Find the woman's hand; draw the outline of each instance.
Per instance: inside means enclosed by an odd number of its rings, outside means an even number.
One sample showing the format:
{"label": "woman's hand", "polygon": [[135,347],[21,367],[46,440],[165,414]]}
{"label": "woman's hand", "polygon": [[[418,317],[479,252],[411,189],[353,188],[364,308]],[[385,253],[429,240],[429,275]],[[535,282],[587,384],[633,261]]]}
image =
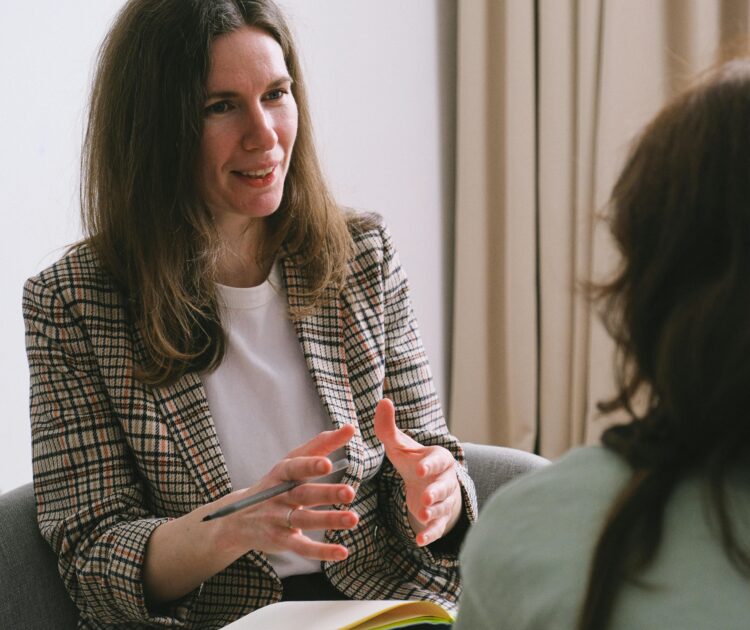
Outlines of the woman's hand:
{"label": "woman's hand", "polygon": [[[291,551],[304,557],[328,561],[342,560],[349,555],[345,547],[311,540],[303,532],[307,530],[352,529],[358,522],[358,515],[351,511],[307,509],[321,506],[350,503],[354,497],[354,490],[346,484],[312,483],[301,485],[286,493],[217,520],[208,535],[215,539],[217,548],[238,557],[251,549],[268,553]],[[340,429],[321,433],[310,441],[292,451],[254,486],[232,493],[199,509],[207,514],[226,505],[283,482],[291,480],[303,480],[328,474],[333,466],[326,456],[345,445],[354,434],[354,428],[349,424]]]}
{"label": "woman's hand", "polygon": [[423,546],[433,542],[449,532],[459,519],[462,507],[462,494],[455,469],[456,461],[448,450],[439,446],[423,446],[397,428],[395,421],[395,409],[392,401],[384,399],[378,403],[375,413],[374,427],[377,437],[384,445],[387,457],[404,480],[409,520],[416,535],[417,545]]}
{"label": "woman's hand", "polygon": [[343,560],[349,553],[344,546],[311,540],[303,532],[307,530],[350,529],[357,525],[359,518],[355,511],[317,510],[307,509],[319,506],[351,503],[355,494],[353,488],[344,484],[311,483],[299,486],[288,492],[251,507],[220,518],[203,521],[205,516],[230,503],[287,480],[302,480],[327,474],[333,468],[327,455],[344,446],[354,434],[354,426],[347,425],[337,430],[323,432],[305,444],[293,450],[254,486],[230,494],[156,528],[151,535],[146,550],[143,575],[145,595],[149,605],[169,602],[180,598],[251,550],[273,553],[291,551],[305,557],[329,561]]}

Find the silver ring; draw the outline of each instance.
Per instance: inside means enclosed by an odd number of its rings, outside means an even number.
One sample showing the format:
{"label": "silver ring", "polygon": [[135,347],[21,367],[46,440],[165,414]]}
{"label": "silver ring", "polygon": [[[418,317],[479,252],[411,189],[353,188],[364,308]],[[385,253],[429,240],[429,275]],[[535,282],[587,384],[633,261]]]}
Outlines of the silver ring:
{"label": "silver ring", "polygon": [[299,509],[299,507],[292,507],[288,512],[286,516],[286,523],[288,528],[290,529],[294,529],[293,524],[292,526],[291,519],[292,515],[295,511]]}

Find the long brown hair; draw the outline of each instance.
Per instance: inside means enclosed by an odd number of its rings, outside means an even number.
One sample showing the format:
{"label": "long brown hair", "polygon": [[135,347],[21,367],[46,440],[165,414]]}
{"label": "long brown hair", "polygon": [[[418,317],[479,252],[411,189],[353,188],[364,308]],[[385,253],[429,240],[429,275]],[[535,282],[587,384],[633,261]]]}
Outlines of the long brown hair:
{"label": "long brown hair", "polygon": [[196,168],[202,130],[202,115],[211,44],[215,38],[247,25],[260,28],[270,34],[282,48],[299,114],[298,132],[279,209],[268,219],[268,235],[258,255],[262,261],[289,255],[305,273],[307,291],[305,308],[291,314],[296,317],[315,309],[328,287],[340,285],[345,277],[351,242],[345,219],[326,186],[316,154],[305,88],[292,36],[278,7],[270,0],[130,0],[120,12],[101,47],[93,86],[82,160],[82,211],[86,240],[126,297],[130,312],[144,342],[146,358],[139,368],[139,377],[151,384],[171,383],[189,370],[208,370],[219,364],[225,350],[225,337],[220,322],[215,288],[216,268],[220,245],[210,212],[200,198],[196,186]]}
{"label": "long brown hair", "polygon": [[601,407],[606,411],[624,409],[633,420],[605,431],[601,442],[629,463],[633,474],[615,501],[596,546],[578,630],[606,629],[615,608],[618,592],[626,580],[635,579],[652,561],[660,545],[664,509],[677,484],[693,472],[705,478],[722,546],[736,569],[750,576],[750,550],[739,547],[725,496],[728,472],[747,458],[750,442],[750,160],[750,59],[742,58],[724,64],[665,108],[643,132],[615,185],[611,200],[611,229],[624,259],[616,278],[600,290],[603,320],[617,344],[619,395]]}

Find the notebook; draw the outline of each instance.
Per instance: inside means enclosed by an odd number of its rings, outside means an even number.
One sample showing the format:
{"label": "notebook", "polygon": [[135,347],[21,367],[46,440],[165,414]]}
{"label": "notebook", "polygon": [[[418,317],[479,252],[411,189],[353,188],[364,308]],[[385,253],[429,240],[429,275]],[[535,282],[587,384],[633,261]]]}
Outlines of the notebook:
{"label": "notebook", "polygon": [[369,600],[343,600],[341,601],[292,601],[275,603],[259,609],[226,626],[230,630],[367,630],[387,630],[407,627],[412,624],[421,623],[435,624],[437,629],[443,624],[451,624],[455,617],[437,603],[426,601]]}

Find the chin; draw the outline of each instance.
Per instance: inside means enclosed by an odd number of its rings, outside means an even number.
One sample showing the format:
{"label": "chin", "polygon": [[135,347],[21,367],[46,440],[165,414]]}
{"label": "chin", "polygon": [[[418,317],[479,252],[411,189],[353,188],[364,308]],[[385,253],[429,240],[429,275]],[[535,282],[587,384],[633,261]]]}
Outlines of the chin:
{"label": "chin", "polygon": [[277,211],[280,206],[281,200],[274,204],[270,204],[264,207],[255,207],[247,209],[246,215],[251,217],[258,218],[264,218],[268,217],[272,215]]}
{"label": "chin", "polygon": [[256,200],[252,202],[245,201],[243,204],[240,200],[232,206],[234,208],[233,212],[247,217],[258,218],[263,218],[274,214],[281,204],[281,197],[277,198]]}

